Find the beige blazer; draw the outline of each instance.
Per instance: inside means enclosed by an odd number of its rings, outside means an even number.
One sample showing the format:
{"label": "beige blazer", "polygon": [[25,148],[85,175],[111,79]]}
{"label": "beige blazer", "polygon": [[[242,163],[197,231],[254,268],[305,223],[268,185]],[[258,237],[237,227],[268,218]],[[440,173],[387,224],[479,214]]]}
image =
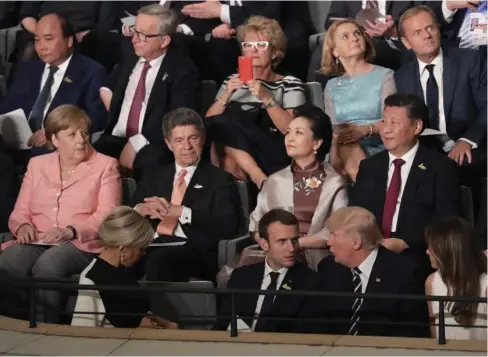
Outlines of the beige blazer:
{"label": "beige blazer", "polygon": [[[249,230],[252,232],[258,231],[258,225],[259,221],[264,214],[270,210],[276,208],[282,208],[294,214],[293,193],[293,174],[290,165],[288,167],[269,176],[258,196],[256,207],[250,216],[250,221]],[[332,212],[340,208],[348,205],[347,183],[345,178],[338,174],[329,163],[324,162],[324,170],[326,174],[318,204],[314,213],[308,234],[309,235],[318,233],[322,235],[324,239],[328,239],[329,233],[325,227],[325,222]],[[319,252],[312,252],[318,249],[307,249],[306,255],[311,267],[315,268],[319,258],[327,255],[327,251]],[[312,257],[312,255],[317,255],[317,253],[321,256]]]}

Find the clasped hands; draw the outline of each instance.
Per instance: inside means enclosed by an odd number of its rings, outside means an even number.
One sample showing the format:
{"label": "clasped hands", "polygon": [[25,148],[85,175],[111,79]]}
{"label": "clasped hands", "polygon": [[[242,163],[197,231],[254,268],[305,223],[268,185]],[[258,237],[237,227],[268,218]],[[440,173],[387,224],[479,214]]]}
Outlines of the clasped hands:
{"label": "clasped hands", "polygon": [[16,234],[17,241],[22,244],[27,244],[35,242],[50,243],[58,243],[64,241],[69,240],[73,238],[73,233],[69,228],[64,228],[52,227],[49,231],[45,232],[40,232],[36,231],[34,227],[29,224],[23,224],[18,230]]}
{"label": "clasped hands", "polygon": [[170,202],[162,197],[149,197],[144,199],[144,203],[137,205],[136,209],[141,215],[149,217],[152,219],[157,219],[162,220],[166,217],[180,218],[182,214],[183,208],[181,205],[175,205]]}

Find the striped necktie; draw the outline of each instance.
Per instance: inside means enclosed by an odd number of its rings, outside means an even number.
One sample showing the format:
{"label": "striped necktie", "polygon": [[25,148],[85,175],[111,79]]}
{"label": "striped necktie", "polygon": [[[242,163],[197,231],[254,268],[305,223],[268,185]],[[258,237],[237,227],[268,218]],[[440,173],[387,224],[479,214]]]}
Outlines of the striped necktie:
{"label": "striped necktie", "polygon": [[[356,297],[352,306],[352,315],[350,321],[350,328],[348,334],[351,335],[357,335],[359,331],[359,325],[358,327],[359,319],[359,311],[363,303],[363,299],[359,297]],[[353,279],[353,283],[354,293],[362,293],[362,285],[360,276],[361,272],[358,267],[350,269],[352,273]]]}
{"label": "striped necktie", "polygon": [[[471,16],[472,10],[468,8],[465,13],[465,17],[459,31],[459,40],[460,38],[459,47],[462,48],[477,49],[480,47],[477,45],[472,43],[472,36],[471,31],[472,21],[476,20],[471,20]],[[483,13],[486,17],[487,7],[487,0],[482,0],[480,3],[476,12]]]}

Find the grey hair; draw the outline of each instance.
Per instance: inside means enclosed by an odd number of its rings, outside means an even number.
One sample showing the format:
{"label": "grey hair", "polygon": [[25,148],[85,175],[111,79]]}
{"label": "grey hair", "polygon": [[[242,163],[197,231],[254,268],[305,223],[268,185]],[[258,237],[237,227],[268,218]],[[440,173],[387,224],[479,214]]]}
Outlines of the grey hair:
{"label": "grey hair", "polygon": [[172,10],[166,9],[162,6],[158,4],[151,4],[141,8],[138,12],[138,14],[141,14],[153,16],[157,16],[159,21],[159,25],[158,34],[165,35],[170,35],[175,34],[178,20],[176,13]]}
{"label": "grey hair", "polygon": [[143,248],[147,247],[152,242],[154,234],[154,231],[149,221],[132,208],[125,206],[120,206],[115,208],[106,216],[99,229],[98,233],[99,237],[106,247],[120,247]]}
{"label": "grey hair", "polygon": [[205,135],[205,129],[202,117],[193,109],[181,107],[173,110],[167,113],[163,118],[163,131],[164,137],[168,138],[171,137],[171,133],[174,128],[180,126],[187,126],[194,125],[197,129],[202,137]]}

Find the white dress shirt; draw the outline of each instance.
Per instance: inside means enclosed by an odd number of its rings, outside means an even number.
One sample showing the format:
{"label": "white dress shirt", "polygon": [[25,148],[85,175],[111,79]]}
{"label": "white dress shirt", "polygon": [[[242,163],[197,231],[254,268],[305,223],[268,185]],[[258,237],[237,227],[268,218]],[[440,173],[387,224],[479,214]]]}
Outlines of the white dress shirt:
{"label": "white dress shirt", "polygon": [[[443,54],[441,49],[438,54],[430,63],[426,63],[418,59],[421,86],[424,96],[425,103],[427,103],[427,82],[430,75],[426,67],[427,65],[432,64],[434,65],[434,74],[439,90],[438,96],[439,102],[439,131],[445,134],[439,138],[444,143],[443,148],[445,152],[449,152],[454,146],[455,142],[447,136],[447,128],[444,105],[443,84]],[[465,138],[458,139],[468,142],[474,150],[477,146],[477,144]]]}
{"label": "white dress shirt", "polygon": [[232,26],[231,22],[230,11],[230,6],[242,6],[242,1],[240,0],[230,0],[230,5],[224,4],[221,5],[221,10],[220,17],[221,21],[228,24]]}
{"label": "white dress shirt", "polygon": [[[260,290],[266,290],[271,282],[270,272],[276,272],[280,274],[277,280],[277,290],[279,290],[286,274],[289,268],[284,267],[276,271],[275,271],[269,266],[267,262],[267,257],[265,263],[265,267],[263,279]],[[256,306],[255,312],[255,316],[259,317],[262,307],[264,301],[265,295],[259,295]],[[254,331],[258,321],[257,318],[253,320],[252,331]]]}
{"label": "white dress shirt", "polygon": [[371,275],[372,270],[378,254],[378,250],[376,247],[375,249],[371,251],[367,258],[357,267],[361,271],[360,275],[361,283],[361,293],[365,293],[367,288],[368,283]]}
{"label": "white dress shirt", "polygon": [[387,191],[389,186],[394,172],[395,166],[392,162],[396,159],[402,159],[406,162],[401,166],[401,185],[398,197],[394,215],[392,220],[391,231],[396,232],[399,211],[402,198],[404,190],[408,177],[412,165],[419,146],[418,140],[412,149],[411,149],[401,157],[396,157],[389,153],[389,167],[388,172]]}
{"label": "white dress shirt", "polygon": [[[45,118],[53,99],[57,92],[65,76],[66,71],[72,57],[72,55],[58,66],[58,70],[55,73],[53,77],[53,83],[51,87],[50,93],[43,114],[43,118]],[[39,93],[42,89],[48,78],[50,70],[51,65],[46,63],[41,79],[41,83]]]}
{"label": "white dress shirt", "polygon": [[[447,7],[446,0],[443,0],[441,5],[443,16],[445,20],[447,23],[451,23],[454,17],[458,10],[456,9],[452,11]],[[468,13],[466,13],[468,16],[465,15],[461,26],[458,32],[457,38],[461,37],[461,34],[466,33],[470,33],[466,31],[470,26],[470,17]]]}
{"label": "white dress shirt", "polygon": [[[144,65],[145,59],[141,58],[134,67],[129,79],[126,89],[118,120],[112,132],[112,135],[125,138],[129,113]],[[138,152],[145,146],[149,144],[149,142],[141,133],[148,101],[159,70],[165,56],[163,53],[161,56],[148,62],[152,66],[147,70],[145,85],[145,97],[143,101],[139,119],[139,126],[138,130],[139,134],[132,136],[129,140],[135,151]],[[103,91],[108,88],[102,88]]]}

